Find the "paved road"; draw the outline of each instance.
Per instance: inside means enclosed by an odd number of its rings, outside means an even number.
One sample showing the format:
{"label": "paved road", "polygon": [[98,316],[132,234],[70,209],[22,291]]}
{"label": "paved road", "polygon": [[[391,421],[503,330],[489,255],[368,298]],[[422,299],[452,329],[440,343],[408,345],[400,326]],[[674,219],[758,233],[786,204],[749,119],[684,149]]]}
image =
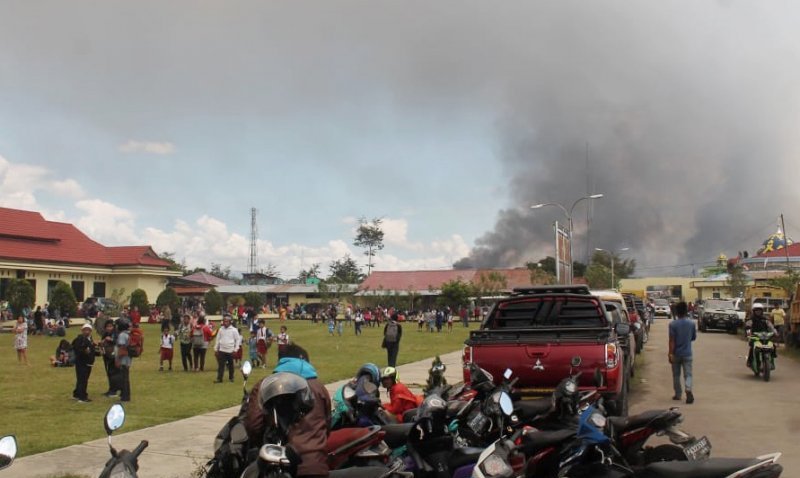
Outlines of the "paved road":
{"label": "paved road", "polygon": [[[132,449],[143,439],[149,440],[149,447],[140,457],[139,478],[160,478],[187,477],[213,455],[213,441],[220,428],[239,411],[237,406],[226,409],[132,432],[115,435],[112,440],[116,448]],[[48,477],[67,472],[94,477],[99,475],[109,455],[107,439],[100,439],[19,459],[9,468],[0,472],[0,478],[13,477]],[[402,380],[419,394],[419,388],[425,384],[431,359],[399,366],[398,370]],[[461,351],[441,355],[441,359],[447,367],[446,376],[449,383],[455,383],[461,380]],[[341,381],[326,385],[331,394],[341,385]],[[102,424],[97,422],[96,427],[102,429]]]}
{"label": "paved road", "polygon": [[685,418],[682,428],[691,433],[708,436],[712,444],[712,456],[746,457],[777,451],[784,453],[779,462],[783,465],[787,477],[800,476],[800,363],[787,358],[779,358],[770,382],[755,377],[745,366],[747,346],[741,338],[723,333],[699,333],[694,346],[694,387],[695,403],[691,405],[671,400],[673,394],[671,372],[667,358],[668,341],[667,320],[659,319],[652,328],[650,341],[645,346],[644,365],[636,379],[640,380],[633,399],[631,413],[637,413],[648,409],[680,406]]}

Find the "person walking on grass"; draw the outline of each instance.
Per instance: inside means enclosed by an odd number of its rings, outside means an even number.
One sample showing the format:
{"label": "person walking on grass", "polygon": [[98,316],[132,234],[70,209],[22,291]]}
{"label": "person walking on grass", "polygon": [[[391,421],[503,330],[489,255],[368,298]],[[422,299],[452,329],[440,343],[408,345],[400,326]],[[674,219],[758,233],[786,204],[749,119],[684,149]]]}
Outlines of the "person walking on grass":
{"label": "person walking on grass", "polygon": [[161,344],[159,352],[160,354],[159,371],[162,372],[164,371],[163,365],[164,361],[168,361],[168,371],[172,371],[173,352],[175,337],[170,332],[169,324],[166,329],[162,329]]}
{"label": "person walking on grass", "polygon": [[223,315],[223,322],[222,327],[218,330],[214,350],[218,363],[217,378],[215,383],[222,383],[225,368],[227,365],[229,378],[230,383],[234,381],[234,362],[233,355],[240,345],[239,342],[240,336],[238,330],[231,325],[232,319],[230,314]]}
{"label": "person walking on grass", "polygon": [[25,318],[21,314],[17,320],[14,330],[15,334],[14,341],[14,346],[17,353],[18,361],[20,364],[29,365],[27,358],[28,328]]}
{"label": "person walking on grass", "polygon": [[387,350],[387,363],[389,367],[396,367],[397,357],[399,350],[399,345],[402,334],[402,326],[397,322],[398,317],[396,313],[391,315],[388,321],[384,327],[382,347]]}
{"label": "person walking on grass", "polygon": [[178,341],[180,345],[181,361],[185,373],[193,369],[192,354],[192,333],[191,318],[189,314],[184,314],[180,324],[177,329]]}
{"label": "person walking on grass", "polygon": [[693,320],[689,317],[687,303],[682,301],[675,305],[675,313],[677,318],[669,323],[669,349],[668,358],[672,368],[674,392],[673,400],[681,400],[682,393],[681,372],[683,372],[684,382],[686,393],[686,404],[694,403],[692,365],[692,343],[696,338],[696,328]]}

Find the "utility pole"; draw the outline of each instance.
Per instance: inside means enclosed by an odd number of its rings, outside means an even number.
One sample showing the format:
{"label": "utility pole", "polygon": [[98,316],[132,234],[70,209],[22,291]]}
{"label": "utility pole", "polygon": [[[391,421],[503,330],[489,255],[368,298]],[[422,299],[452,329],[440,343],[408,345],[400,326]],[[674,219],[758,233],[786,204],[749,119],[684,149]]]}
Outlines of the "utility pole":
{"label": "utility pole", "polygon": [[251,221],[250,254],[248,266],[248,273],[253,274],[257,272],[257,238],[258,236],[256,218],[257,210],[254,206],[251,209]]}

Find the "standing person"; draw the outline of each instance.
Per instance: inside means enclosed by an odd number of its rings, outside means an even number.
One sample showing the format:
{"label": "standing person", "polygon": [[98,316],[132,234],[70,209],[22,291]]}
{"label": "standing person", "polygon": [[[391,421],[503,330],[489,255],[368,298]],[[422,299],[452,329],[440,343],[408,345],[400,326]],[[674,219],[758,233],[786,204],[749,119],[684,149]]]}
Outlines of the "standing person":
{"label": "standing person", "polygon": [[267,328],[263,319],[259,320],[259,327],[256,334],[256,343],[259,360],[262,368],[266,368],[267,361],[266,357],[272,338],[272,332]]}
{"label": "standing person", "polygon": [[449,310],[447,311],[446,320],[448,332],[452,332],[453,328],[453,317],[452,312],[451,314]]}
{"label": "standing person", "polygon": [[172,371],[173,352],[175,337],[170,332],[169,324],[166,329],[162,329],[161,343],[159,352],[160,356],[159,369],[160,373],[164,371],[163,362],[167,361],[169,366],[168,371]]}
{"label": "standing person", "polygon": [[133,308],[130,312],[130,318],[132,326],[139,326],[139,325],[141,321],[141,314],[139,310],[138,306],[133,306]]}
{"label": "standing person", "polygon": [[354,327],[355,335],[360,335],[362,334],[362,330],[361,330],[364,319],[362,311],[358,308],[355,313],[354,319]]}
{"label": "standing person", "polygon": [[192,327],[190,322],[191,318],[189,314],[184,314],[181,322],[177,329],[177,333],[181,354],[181,360],[184,372],[187,372],[193,369],[192,352]]}
{"label": "standing person", "polygon": [[207,347],[207,337],[210,336],[210,331],[208,327],[205,323],[205,318],[197,318],[197,322],[192,331],[192,346],[194,371],[204,371],[205,358]]}
{"label": "standing person", "polygon": [[20,315],[17,320],[17,323],[14,330],[15,333],[14,344],[17,354],[19,364],[29,365],[27,358],[28,326],[24,316]]}
{"label": "standing person", "polygon": [[[168,330],[172,327],[172,315],[170,306],[166,305],[163,311],[160,316],[161,318],[161,331]],[[177,332],[177,327],[175,327],[175,328]]]}
{"label": "standing person", "polygon": [[372,314],[371,310],[368,308],[364,311],[363,316],[363,318],[365,323],[367,327],[371,327],[372,325]]}
{"label": "standing person", "polygon": [[85,403],[92,402],[87,393],[88,382],[95,359],[95,344],[91,338],[93,327],[87,322],[82,326],[80,334],[72,341],[72,347],[75,354],[75,362],[76,384],[72,394],[74,399],[81,403]]}
{"label": "standing person", "polygon": [[43,334],[44,322],[44,315],[42,311],[41,306],[37,306],[35,311],[33,315],[34,317],[35,333],[39,335]]}
{"label": "standing person", "polygon": [[784,342],[785,315],[785,312],[777,303],[773,305],[773,309],[771,312],[771,319],[774,326],[776,330],[777,339],[776,341],[780,343]]}
{"label": "standing person", "polygon": [[686,302],[681,301],[674,306],[677,319],[669,323],[669,351],[668,358],[672,366],[674,393],[673,400],[681,400],[682,391],[680,375],[682,369],[686,393],[686,404],[694,403],[692,376],[692,343],[696,338],[696,329],[695,324],[688,315],[688,307]]}
{"label": "standing person", "polygon": [[290,338],[287,332],[287,327],[283,324],[280,328],[280,332],[277,337],[278,353],[278,358],[280,359],[286,351],[290,342]]}
{"label": "standing person", "polygon": [[258,332],[250,331],[250,337],[248,341],[249,359],[254,367],[260,366],[260,361],[258,353],[256,334]]}
{"label": "standing person", "polygon": [[123,318],[117,319],[117,339],[114,351],[115,362],[115,366],[118,371],[116,374],[117,383],[113,389],[121,391],[120,401],[125,402],[129,402],[131,398],[130,377],[130,368],[132,365],[132,359],[128,353],[128,347],[130,340],[130,334],[129,330],[131,326],[129,319]]}
{"label": "standing person", "polygon": [[108,397],[116,395],[120,391],[116,388],[117,382],[116,378],[117,370],[115,366],[114,351],[117,338],[117,334],[114,322],[109,319],[104,322],[104,327],[101,338],[101,344],[103,352],[103,361],[108,383],[108,390],[104,395]]}
{"label": "standing person", "polygon": [[240,336],[236,328],[231,325],[232,321],[232,316],[226,313],[223,317],[223,322],[222,327],[218,330],[214,350],[218,363],[217,378],[215,383],[222,383],[222,379],[226,365],[229,373],[229,381],[234,382],[234,372],[233,355],[239,346],[239,340]]}
{"label": "standing person", "polygon": [[384,335],[382,347],[387,349],[387,362],[389,367],[396,367],[397,356],[399,351],[399,344],[402,334],[402,328],[397,319],[397,314],[392,314],[384,328],[383,335]]}

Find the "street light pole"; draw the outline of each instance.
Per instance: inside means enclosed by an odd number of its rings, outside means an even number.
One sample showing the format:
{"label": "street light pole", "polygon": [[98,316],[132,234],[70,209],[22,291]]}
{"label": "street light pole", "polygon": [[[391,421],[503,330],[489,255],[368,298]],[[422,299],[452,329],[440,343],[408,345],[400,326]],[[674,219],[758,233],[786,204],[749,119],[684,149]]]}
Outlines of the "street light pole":
{"label": "street light pole", "polygon": [[[559,203],[542,203],[530,206],[531,209],[538,209],[547,206],[554,206],[560,208],[564,213],[568,221],[569,257],[569,284],[573,284],[574,270],[573,243],[573,221],[572,214],[577,204],[584,200],[591,199],[598,199],[604,197],[604,194],[594,194],[592,195],[584,196],[577,199],[572,205],[569,210]],[[558,267],[558,257],[556,257],[556,267]]]}
{"label": "street light pole", "polygon": [[[595,248],[596,251],[600,251],[608,253],[610,257],[611,267],[611,289],[615,289],[614,273],[615,261],[615,257],[614,252],[604,249],[600,248]],[[630,249],[626,247],[616,250],[615,252],[624,252]]]}

